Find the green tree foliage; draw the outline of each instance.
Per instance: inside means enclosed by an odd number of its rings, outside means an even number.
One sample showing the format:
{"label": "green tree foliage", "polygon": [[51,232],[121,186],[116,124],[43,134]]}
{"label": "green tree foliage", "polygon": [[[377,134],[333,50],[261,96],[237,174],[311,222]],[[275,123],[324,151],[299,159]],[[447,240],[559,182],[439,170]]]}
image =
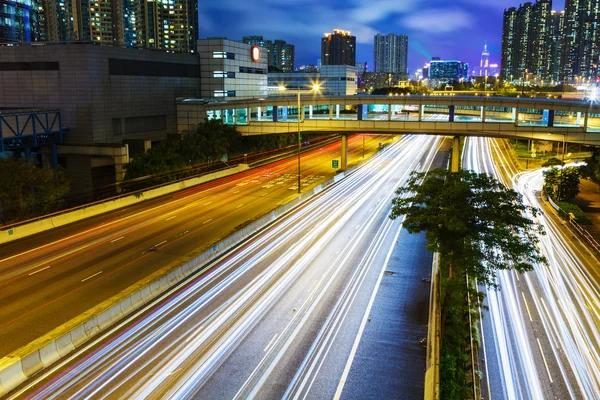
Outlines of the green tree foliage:
{"label": "green tree foliage", "polygon": [[572,201],[579,193],[579,187],[581,174],[579,168],[575,167],[569,167],[565,168],[552,168],[544,172],[544,184],[543,188],[546,194],[555,200],[562,201]]}
{"label": "green tree foliage", "polygon": [[600,148],[594,148],[591,156],[585,160],[586,163],[587,164],[579,168],[582,176],[583,177],[591,180],[597,184],[600,184]]}
{"label": "green tree foliage", "polygon": [[56,211],[60,206],[64,197],[69,191],[69,186],[61,169],[56,171],[39,168],[19,158],[0,158],[0,186],[2,190],[0,194],[0,215],[4,223],[24,220]]}
{"label": "green tree foliage", "polygon": [[564,162],[557,158],[553,157],[554,158],[549,158],[547,161],[542,164],[542,167],[546,167],[563,166],[564,164]]}
{"label": "green tree foliage", "polygon": [[413,172],[406,186],[399,188],[396,192],[390,217],[394,219],[402,215],[407,215],[403,225],[411,233],[426,231],[428,250],[441,253],[443,262],[442,267],[446,268],[450,277],[455,273],[461,276],[468,275],[483,284],[495,286],[496,271],[513,268],[519,272],[531,270],[534,264],[546,261],[539,253],[536,246],[538,242],[537,233],[543,233],[542,227],[535,223],[528,215],[537,216],[538,210],[523,204],[521,195],[514,191],[505,187],[492,177],[467,171],[451,172],[444,169],[436,169],[427,174]]}
{"label": "green tree foliage", "polygon": [[409,87],[395,87],[377,88],[372,91],[371,95],[391,95],[389,94],[395,95],[418,94],[427,94],[431,92],[427,87],[423,86],[411,86]]}

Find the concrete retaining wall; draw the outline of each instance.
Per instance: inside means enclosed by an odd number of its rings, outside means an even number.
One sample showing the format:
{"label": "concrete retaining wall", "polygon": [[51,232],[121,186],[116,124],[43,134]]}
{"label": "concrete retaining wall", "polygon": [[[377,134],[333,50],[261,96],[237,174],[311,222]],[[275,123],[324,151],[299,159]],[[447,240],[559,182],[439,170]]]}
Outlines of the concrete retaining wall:
{"label": "concrete retaining wall", "polygon": [[236,167],[167,185],[139,193],[126,196],[100,203],[86,206],[21,225],[7,229],[0,230],[0,244],[6,243],[62,226],[111,211],[132,205],[144,201],[152,199],[213,180],[236,174],[249,169],[248,164],[241,164]]}
{"label": "concrete retaining wall", "polygon": [[114,297],[104,302],[0,360],[0,396],[3,396],[34,375],[83,345],[90,339],[107,329],[126,316],[177,284],[218,256],[226,252],[289,211],[351,173],[347,172],[338,174],[332,179],[297,197],[263,216],[215,244],[193,259],[174,269],[167,268],[160,270]]}

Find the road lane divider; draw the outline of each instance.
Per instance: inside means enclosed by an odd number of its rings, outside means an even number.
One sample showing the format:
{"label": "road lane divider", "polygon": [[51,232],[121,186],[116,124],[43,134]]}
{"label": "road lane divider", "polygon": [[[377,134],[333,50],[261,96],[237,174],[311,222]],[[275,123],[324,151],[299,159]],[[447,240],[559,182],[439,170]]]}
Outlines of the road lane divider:
{"label": "road lane divider", "polygon": [[175,216],[171,216],[173,217],[170,217],[164,220],[167,221],[171,220],[177,217]]}
{"label": "road lane divider", "polygon": [[35,271],[28,274],[30,276],[36,274],[45,270],[51,267],[49,266],[47,266],[45,267]]}
{"label": "road lane divider", "polygon": [[[119,293],[19,349],[0,359],[0,397],[6,395],[33,376],[81,347],[87,342],[131,313],[159,296],[174,286],[188,279],[207,264],[220,257],[281,217],[357,170],[361,166],[356,166],[345,172],[340,172],[330,180],[302,194],[288,197],[285,204],[279,203],[277,208],[250,222],[233,233],[214,244],[192,259],[177,266],[168,265]],[[87,280],[99,275],[102,271],[87,278]]]}
{"label": "road lane divider", "polygon": [[0,244],[7,243],[75,222],[139,203],[145,201],[180,191],[184,189],[194,187],[204,183],[222,178],[249,170],[248,164],[241,164],[235,167],[225,170],[212,173],[148,190],[121,197],[115,199],[80,207],[70,211],[56,214],[27,223],[10,225],[4,227],[0,231]]}
{"label": "road lane divider", "polygon": [[82,283],[99,275],[103,273],[103,271],[101,271],[99,272],[94,274],[80,281],[82,282]]}
{"label": "road lane divider", "polygon": [[124,236],[121,236],[121,237],[111,240],[110,243],[114,243],[123,239],[124,239]]}

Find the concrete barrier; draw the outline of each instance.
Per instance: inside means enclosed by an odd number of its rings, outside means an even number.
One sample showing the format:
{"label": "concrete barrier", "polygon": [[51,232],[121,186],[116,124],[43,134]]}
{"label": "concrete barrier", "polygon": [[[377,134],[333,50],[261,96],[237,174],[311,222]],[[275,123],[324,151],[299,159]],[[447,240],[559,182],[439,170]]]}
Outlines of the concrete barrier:
{"label": "concrete barrier", "polygon": [[50,332],[42,337],[19,349],[0,360],[0,397],[8,393],[40,371],[84,345],[87,341],[115,324],[124,317],[141,307],[167,290],[181,282],[208,263],[251,236],[291,210],[337,182],[352,171],[337,175],[332,179],[266,214],[216,243],[191,260],[176,267],[165,267],[120,293]]}
{"label": "concrete barrier", "polygon": [[190,188],[211,181],[239,173],[249,169],[248,164],[241,164],[233,168],[208,174],[198,177],[121,197],[116,199],[81,207],[74,210],[52,215],[38,220],[23,224],[3,228],[0,232],[0,244],[6,243],[62,226],[111,211],[133,205],[140,202],[152,199],[179,191],[183,189]]}
{"label": "concrete barrier", "polygon": [[440,266],[439,253],[434,253],[434,257],[432,265],[431,284],[428,328],[427,345],[426,368],[424,390],[424,400],[440,400],[440,394],[439,370],[440,366],[440,342],[441,326],[440,303]]}

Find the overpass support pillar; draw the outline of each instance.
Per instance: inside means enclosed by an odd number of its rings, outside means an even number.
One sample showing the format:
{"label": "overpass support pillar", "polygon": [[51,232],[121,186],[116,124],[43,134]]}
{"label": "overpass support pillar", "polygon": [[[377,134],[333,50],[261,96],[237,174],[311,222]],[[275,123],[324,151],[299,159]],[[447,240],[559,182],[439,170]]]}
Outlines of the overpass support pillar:
{"label": "overpass support pillar", "polygon": [[481,109],[481,120],[482,122],[486,122],[486,110],[485,106],[482,106]]}
{"label": "overpass support pillar", "polygon": [[452,149],[451,168],[451,172],[458,172],[460,167],[460,139],[457,135],[453,138]]}
{"label": "overpass support pillar", "polygon": [[340,168],[343,172],[347,170],[348,158],[348,135],[346,134],[342,134],[341,147],[341,163]]}
{"label": "overpass support pillar", "polygon": [[339,119],[340,117],[340,105],[338,104],[336,104],[336,117],[334,118]]}
{"label": "overpass support pillar", "polygon": [[584,114],[584,120],[583,125],[584,131],[587,131],[588,129],[588,122],[589,114],[590,113],[586,112]]}
{"label": "overpass support pillar", "polygon": [[387,120],[390,121],[392,120],[392,104],[388,104]]}
{"label": "overpass support pillar", "polygon": [[312,119],[313,117],[313,106],[311,105],[309,105],[309,119]]}
{"label": "overpass support pillar", "polygon": [[328,109],[329,113],[329,120],[332,120],[333,118],[333,106],[334,105],[330,104]]}
{"label": "overpass support pillar", "polygon": [[449,117],[449,122],[454,122],[455,116],[455,107],[454,105],[450,105],[449,107],[448,105]]}
{"label": "overpass support pillar", "polygon": [[273,106],[273,122],[278,122],[278,106]]}
{"label": "overpass support pillar", "polygon": [[548,110],[548,119],[547,126],[550,127],[554,127],[555,110]]}
{"label": "overpass support pillar", "polygon": [[363,115],[364,105],[362,104],[358,104],[357,116],[357,120],[359,121],[363,120]]}
{"label": "overpass support pillar", "polygon": [[515,107],[514,109],[513,107],[513,115],[514,125],[517,126],[519,125],[519,109]]}

